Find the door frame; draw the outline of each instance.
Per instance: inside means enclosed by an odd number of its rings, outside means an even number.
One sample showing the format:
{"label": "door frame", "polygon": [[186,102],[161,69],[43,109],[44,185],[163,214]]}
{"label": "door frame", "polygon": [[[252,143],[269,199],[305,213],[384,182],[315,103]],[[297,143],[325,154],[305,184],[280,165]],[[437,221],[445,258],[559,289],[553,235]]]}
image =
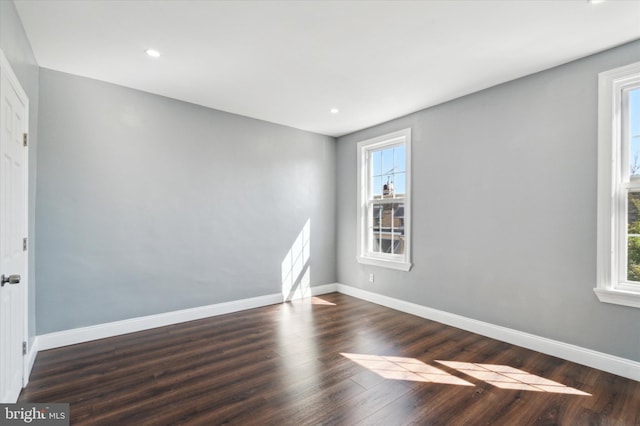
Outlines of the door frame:
{"label": "door frame", "polygon": [[[29,380],[30,368],[29,356],[30,352],[29,331],[29,271],[30,265],[29,258],[32,242],[29,235],[29,157],[30,145],[29,142],[25,148],[25,190],[24,198],[25,206],[25,236],[27,239],[27,249],[25,253],[26,258],[24,274],[21,280],[21,284],[24,284],[22,289],[23,301],[23,342],[26,342],[26,354],[23,354],[22,361],[23,366],[22,371],[22,387],[26,386]],[[29,135],[29,100],[27,95],[20,83],[2,49],[0,49],[0,73],[4,74],[20,100],[25,105],[24,126],[23,133]]]}

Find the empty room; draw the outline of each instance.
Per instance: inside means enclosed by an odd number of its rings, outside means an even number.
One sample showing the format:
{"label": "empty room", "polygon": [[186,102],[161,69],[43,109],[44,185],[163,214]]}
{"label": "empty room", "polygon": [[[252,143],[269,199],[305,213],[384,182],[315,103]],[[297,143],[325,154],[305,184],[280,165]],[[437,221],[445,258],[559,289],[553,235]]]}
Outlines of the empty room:
{"label": "empty room", "polygon": [[0,0],[0,424],[124,425],[640,425],[640,0],[225,1],[203,0]]}

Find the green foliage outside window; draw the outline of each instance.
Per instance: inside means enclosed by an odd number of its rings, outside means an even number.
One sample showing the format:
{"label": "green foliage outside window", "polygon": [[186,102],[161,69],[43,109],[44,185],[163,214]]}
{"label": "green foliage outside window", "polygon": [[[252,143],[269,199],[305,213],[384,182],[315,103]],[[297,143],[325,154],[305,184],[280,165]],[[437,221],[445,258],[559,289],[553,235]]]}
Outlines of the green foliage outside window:
{"label": "green foliage outside window", "polygon": [[635,281],[640,282],[640,193],[629,193],[628,200],[628,229],[627,254],[627,279],[630,281]]}

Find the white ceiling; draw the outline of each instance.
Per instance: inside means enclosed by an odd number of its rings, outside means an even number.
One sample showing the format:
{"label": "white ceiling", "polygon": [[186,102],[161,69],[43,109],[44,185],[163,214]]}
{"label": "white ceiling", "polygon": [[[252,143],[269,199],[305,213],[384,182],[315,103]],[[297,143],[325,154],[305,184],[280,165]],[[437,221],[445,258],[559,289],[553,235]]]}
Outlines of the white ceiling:
{"label": "white ceiling", "polygon": [[[636,39],[640,39],[640,0],[611,0],[596,5],[586,0],[414,1],[214,1],[172,0],[84,1],[18,0],[14,1],[40,66],[101,80],[205,106],[332,136],[346,134],[482,89],[567,62]],[[148,48],[158,49],[163,55],[154,60],[143,53]],[[339,115],[328,112],[339,107]]]}

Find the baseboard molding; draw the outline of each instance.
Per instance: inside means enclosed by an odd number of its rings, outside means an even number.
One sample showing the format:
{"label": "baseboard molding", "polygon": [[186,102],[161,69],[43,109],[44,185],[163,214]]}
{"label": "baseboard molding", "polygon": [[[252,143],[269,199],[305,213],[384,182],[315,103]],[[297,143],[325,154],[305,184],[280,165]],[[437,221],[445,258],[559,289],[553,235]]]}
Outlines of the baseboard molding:
{"label": "baseboard molding", "polygon": [[262,296],[199,307],[129,319],[46,334],[38,336],[39,350],[46,350],[79,343],[126,334],[189,321],[275,304],[283,302],[281,293]]}
{"label": "baseboard molding", "polygon": [[39,340],[37,336],[35,336],[28,350],[24,374],[23,377],[23,388],[28,383],[30,376],[32,370],[39,350]]}
{"label": "baseboard molding", "polygon": [[[283,302],[283,294],[271,294],[262,296],[215,304],[176,311],[124,320],[41,335],[36,337],[37,344],[32,345],[38,350],[46,350],[120,335],[190,321],[271,305]],[[334,292],[338,289],[336,283],[311,287],[310,292],[312,296]]]}
{"label": "baseboard molding", "polygon": [[640,362],[634,361],[585,348],[480,321],[405,301],[374,293],[354,287],[341,284],[337,284],[337,291],[344,294],[407,313],[455,327],[488,337],[557,357],[611,373],[634,380],[640,381]]}
{"label": "baseboard molding", "polygon": [[[466,330],[478,334],[547,354],[638,381],[640,381],[640,363],[630,360],[496,325],[397,299],[338,283],[310,287],[312,296],[338,292],[403,312]],[[56,348],[174,324],[266,306],[283,302],[282,293],[262,296],[136,318],[41,335],[37,336],[31,346],[28,356],[28,372],[30,373],[38,351]]]}
{"label": "baseboard molding", "polygon": [[338,284],[336,283],[332,283],[334,284],[328,284],[317,286],[311,287],[311,295],[314,296],[331,293],[333,292],[337,292]]}

